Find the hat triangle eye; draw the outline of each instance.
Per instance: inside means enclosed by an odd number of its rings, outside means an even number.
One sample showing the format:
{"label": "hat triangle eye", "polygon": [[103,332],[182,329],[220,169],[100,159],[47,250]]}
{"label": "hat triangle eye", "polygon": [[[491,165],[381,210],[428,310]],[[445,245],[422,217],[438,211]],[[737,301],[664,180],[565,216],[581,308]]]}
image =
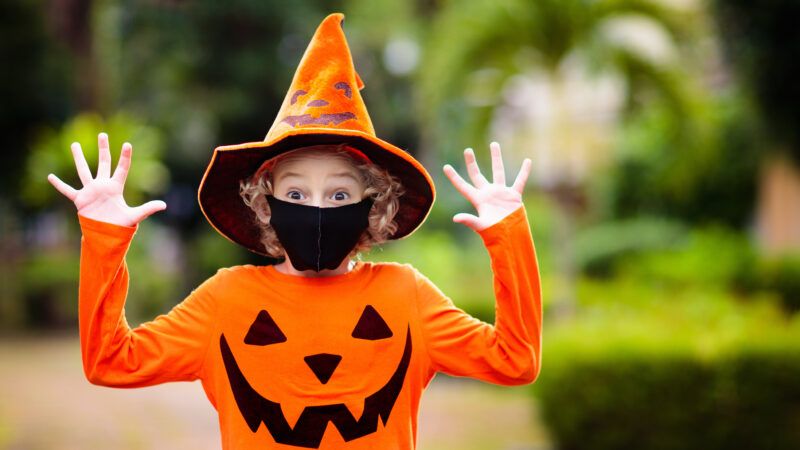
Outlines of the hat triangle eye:
{"label": "hat triangle eye", "polygon": [[361,316],[355,328],[352,333],[352,337],[360,339],[371,340],[376,340],[388,338],[394,335],[386,323],[375,309],[371,305],[367,305],[363,311]]}
{"label": "hat triangle eye", "polygon": [[342,90],[344,94],[347,98],[352,98],[352,90],[349,84],[345,82],[337,82],[334,86],[334,88],[338,90]]}
{"label": "hat triangle eye", "polygon": [[287,338],[276,324],[267,311],[261,310],[253,323],[250,327],[244,340],[245,344],[263,346],[278,343],[285,342]]}

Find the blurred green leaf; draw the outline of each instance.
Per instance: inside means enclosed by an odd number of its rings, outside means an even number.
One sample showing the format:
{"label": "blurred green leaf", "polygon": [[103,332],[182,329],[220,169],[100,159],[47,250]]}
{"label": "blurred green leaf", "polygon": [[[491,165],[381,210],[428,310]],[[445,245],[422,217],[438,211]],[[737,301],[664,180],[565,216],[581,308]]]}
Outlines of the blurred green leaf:
{"label": "blurred green leaf", "polygon": [[170,181],[169,172],[160,159],[164,149],[161,134],[158,130],[142,122],[134,116],[123,111],[119,111],[106,119],[95,113],[79,114],[58,129],[42,128],[33,146],[23,175],[26,179],[22,193],[23,200],[30,206],[41,208],[51,204],[57,198],[64,197],[47,180],[47,174],[52,173],[77,190],[82,188],[70,147],[73,142],[79,142],[93,177],[97,172],[98,156],[97,137],[100,132],[105,132],[109,135],[110,149],[112,157],[112,175],[117,165],[122,144],[129,141],[133,147],[132,164],[126,181],[124,194],[127,204],[134,206],[166,191]]}
{"label": "blurred green leaf", "polygon": [[687,231],[685,226],[677,221],[661,217],[639,217],[625,220],[607,221],[597,225],[585,228],[578,233],[575,240],[576,264],[585,272],[596,275],[608,275],[612,273],[616,261],[626,255],[670,248],[680,244],[685,238]]}

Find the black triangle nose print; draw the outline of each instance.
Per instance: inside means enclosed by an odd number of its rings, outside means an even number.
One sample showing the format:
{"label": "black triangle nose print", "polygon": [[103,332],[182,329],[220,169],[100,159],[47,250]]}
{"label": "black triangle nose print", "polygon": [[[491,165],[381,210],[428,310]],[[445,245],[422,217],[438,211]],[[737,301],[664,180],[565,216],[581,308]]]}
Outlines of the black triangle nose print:
{"label": "black triangle nose print", "polygon": [[304,360],[322,384],[326,384],[329,380],[342,358],[343,356],[323,353],[304,357]]}
{"label": "black triangle nose print", "polygon": [[371,305],[367,305],[364,310],[355,328],[352,333],[352,337],[360,339],[373,340],[385,339],[394,335],[380,315]]}

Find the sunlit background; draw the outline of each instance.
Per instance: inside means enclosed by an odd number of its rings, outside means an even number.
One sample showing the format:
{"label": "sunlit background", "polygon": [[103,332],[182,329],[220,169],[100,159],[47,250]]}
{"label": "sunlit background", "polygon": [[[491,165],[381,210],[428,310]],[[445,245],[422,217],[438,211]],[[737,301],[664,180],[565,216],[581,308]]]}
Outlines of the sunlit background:
{"label": "sunlit background", "polygon": [[315,27],[328,13],[341,10],[356,69],[366,85],[362,92],[378,135],[415,155],[435,177],[438,197],[428,221],[412,237],[373,249],[364,260],[411,262],[468,313],[493,324],[495,311],[489,257],[475,233],[451,220],[454,213],[474,210],[441,173],[446,162],[464,174],[463,149],[474,147],[484,173],[489,173],[489,141],[501,143],[510,180],[527,156],[534,164],[524,198],[542,271],[545,307],[541,377],[531,386],[503,387],[439,374],[422,398],[419,444],[420,449],[800,449],[800,151],[800,3],[794,0],[353,0],[349,1],[203,0],[5,0],[0,3],[0,277],[0,449],[219,449],[218,418],[196,382],[127,390],[93,386],[83,377],[76,331],[80,234],[75,207],[45,180],[50,172],[77,188],[81,187],[68,145],[80,141],[92,169],[96,169],[98,132],[108,132],[115,165],[122,142],[131,141],[136,152],[124,195],[131,206],[162,198],[169,208],[143,221],[127,256],[132,278],[125,312],[132,327],[167,311],[222,266],[272,263],[233,245],[210,228],[196,204],[197,188],[215,146],[264,140]]}

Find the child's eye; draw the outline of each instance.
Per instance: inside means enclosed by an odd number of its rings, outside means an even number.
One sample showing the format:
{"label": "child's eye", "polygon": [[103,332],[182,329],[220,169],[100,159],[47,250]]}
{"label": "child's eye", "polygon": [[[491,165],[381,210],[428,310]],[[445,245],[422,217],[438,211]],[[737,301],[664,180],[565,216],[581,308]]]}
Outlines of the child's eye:
{"label": "child's eye", "polygon": [[334,199],[337,200],[345,200],[350,196],[344,191],[339,191],[334,194]]}
{"label": "child's eye", "polygon": [[293,190],[286,193],[287,197],[294,200],[301,200],[302,198],[302,194],[295,190]]}

